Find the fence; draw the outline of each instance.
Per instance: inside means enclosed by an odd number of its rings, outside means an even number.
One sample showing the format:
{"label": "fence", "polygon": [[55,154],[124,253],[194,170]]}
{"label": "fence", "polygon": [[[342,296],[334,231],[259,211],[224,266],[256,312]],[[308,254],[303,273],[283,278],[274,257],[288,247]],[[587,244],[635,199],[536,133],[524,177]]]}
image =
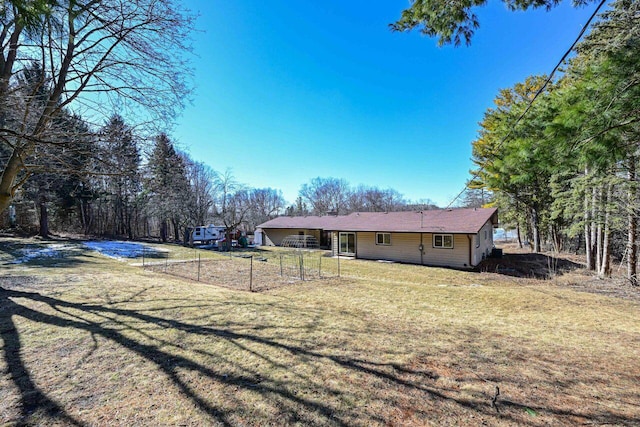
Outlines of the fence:
{"label": "fence", "polygon": [[144,268],[202,282],[238,289],[257,291],[272,289],[302,281],[326,279],[340,276],[340,258],[327,257],[324,251],[293,250],[289,251],[249,251],[221,253],[204,250],[194,250],[192,253],[186,252],[179,254],[167,252],[156,252],[143,254],[142,264]]}

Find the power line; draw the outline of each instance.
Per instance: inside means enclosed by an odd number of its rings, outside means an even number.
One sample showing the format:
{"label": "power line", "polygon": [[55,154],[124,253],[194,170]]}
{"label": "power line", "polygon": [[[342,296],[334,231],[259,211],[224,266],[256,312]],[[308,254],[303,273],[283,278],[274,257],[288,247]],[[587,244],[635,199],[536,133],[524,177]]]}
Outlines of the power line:
{"label": "power line", "polygon": [[[597,7],[591,15],[572,44],[555,66],[542,86],[538,90],[530,101],[525,109],[512,126],[506,136],[504,136],[496,146],[496,150],[501,148],[506,141],[510,138],[514,130],[530,110],[537,98],[541,95],[552,80],[557,71],[571,53],[586,31],[587,29],[602,7],[606,2],[606,0],[601,0]],[[469,188],[469,184],[465,184],[465,186],[444,209],[450,208],[462,195]],[[478,170],[473,172],[472,175],[477,178],[484,169],[482,165]]]}

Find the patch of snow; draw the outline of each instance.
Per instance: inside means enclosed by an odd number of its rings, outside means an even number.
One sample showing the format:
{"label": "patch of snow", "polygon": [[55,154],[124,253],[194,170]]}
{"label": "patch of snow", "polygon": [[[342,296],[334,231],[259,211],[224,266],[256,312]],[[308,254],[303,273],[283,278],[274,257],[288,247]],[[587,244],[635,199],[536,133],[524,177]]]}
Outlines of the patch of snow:
{"label": "patch of snow", "polygon": [[25,263],[37,258],[61,258],[65,256],[65,251],[69,251],[74,249],[74,247],[69,245],[61,244],[52,244],[47,247],[41,248],[26,248],[19,250],[23,255],[11,262],[14,264],[20,264]]}
{"label": "patch of snow", "polygon": [[104,255],[109,257],[118,259],[129,258],[135,258],[143,256],[143,254],[150,254],[159,252],[157,249],[149,247],[143,244],[130,242],[116,241],[89,241],[84,243],[85,246],[90,249],[99,252]]}

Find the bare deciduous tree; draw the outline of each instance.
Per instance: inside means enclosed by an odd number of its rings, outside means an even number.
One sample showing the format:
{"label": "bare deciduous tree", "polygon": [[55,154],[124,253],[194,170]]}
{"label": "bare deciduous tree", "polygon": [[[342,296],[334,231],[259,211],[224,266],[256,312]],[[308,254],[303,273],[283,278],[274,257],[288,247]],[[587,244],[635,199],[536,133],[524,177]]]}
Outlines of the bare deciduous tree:
{"label": "bare deciduous tree", "polygon": [[187,175],[189,179],[191,188],[190,217],[193,225],[203,225],[207,223],[212,214],[212,209],[214,205],[214,183],[216,176],[215,171],[209,166],[201,162],[192,161],[185,153],[184,158],[187,168]]}
{"label": "bare deciduous tree", "polygon": [[311,180],[311,182],[302,186],[300,190],[299,195],[312,206],[312,210],[314,214],[319,215],[327,214],[329,212],[334,212],[338,214],[342,214],[346,213],[348,205],[348,199],[350,191],[349,185],[347,181],[343,179],[318,177]]}
{"label": "bare deciduous tree", "polygon": [[215,215],[222,223],[226,229],[226,238],[225,245],[227,250],[231,248],[231,233],[235,231],[245,220],[250,208],[249,193],[246,188],[237,181],[230,170],[226,170],[225,173],[217,173],[214,181],[216,194],[215,201]]}
{"label": "bare deciduous tree", "polygon": [[[64,128],[55,126],[55,118],[69,110],[97,123],[112,114],[114,103],[129,121],[136,118],[136,122],[164,123],[172,119],[177,108],[181,107],[189,92],[185,78],[186,66],[183,54],[189,50],[188,32],[194,20],[175,0],[70,0],[27,2],[16,0],[7,0],[0,5],[0,151],[0,213],[6,209],[16,193],[31,175],[42,170],[42,159],[35,156],[39,146],[50,147],[44,152],[55,157],[55,150],[68,152],[77,148],[72,137],[65,138]],[[40,79],[33,88],[31,96],[24,97],[18,77],[26,67],[35,63],[40,67]],[[78,173],[83,172],[58,166],[58,173]],[[38,105],[33,103],[36,92],[44,98],[38,98]]]}
{"label": "bare deciduous tree", "polygon": [[262,188],[260,189],[251,189],[249,192],[249,199],[250,209],[248,217],[249,228],[253,230],[258,225],[269,220],[274,218],[278,215],[283,212],[285,205],[285,201],[280,190],[269,188]]}

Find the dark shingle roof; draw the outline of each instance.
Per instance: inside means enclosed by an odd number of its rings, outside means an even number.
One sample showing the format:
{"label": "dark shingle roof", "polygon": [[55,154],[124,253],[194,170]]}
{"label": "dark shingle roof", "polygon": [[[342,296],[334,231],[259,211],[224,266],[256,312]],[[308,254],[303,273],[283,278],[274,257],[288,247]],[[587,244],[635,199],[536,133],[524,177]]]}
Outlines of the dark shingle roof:
{"label": "dark shingle roof", "polygon": [[481,208],[476,209],[427,210],[420,212],[360,212],[342,216],[329,216],[279,217],[261,224],[258,228],[303,229],[320,229],[330,231],[377,231],[400,232],[414,232],[476,234],[487,221],[493,218],[493,222],[497,224],[497,208]]}

